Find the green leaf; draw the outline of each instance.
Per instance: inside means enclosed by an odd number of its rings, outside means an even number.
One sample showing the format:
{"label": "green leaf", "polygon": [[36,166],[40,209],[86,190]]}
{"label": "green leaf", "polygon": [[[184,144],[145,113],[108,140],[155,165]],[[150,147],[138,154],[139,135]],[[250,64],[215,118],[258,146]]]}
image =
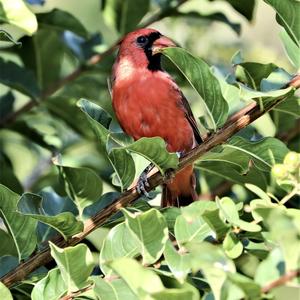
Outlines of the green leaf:
{"label": "green leaf", "polygon": [[257,232],[261,231],[261,226],[257,224],[256,224],[253,222],[247,222],[243,220],[240,219],[236,224],[238,227],[245,231],[252,232]]}
{"label": "green leaf", "polygon": [[255,300],[261,299],[261,293],[260,291],[261,289],[259,285],[247,277],[238,273],[228,273],[228,276],[231,282],[237,286],[241,289],[242,289],[246,298]]}
{"label": "green leaf", "polygon": [[[130,154],[123,150],[115,149],[109,153],[107,147],[111,133],[108,129],[112,119],[110,115],[103,109],[99,106],[85,99],[80,99],[78,105],[81,110],[85,115],[92,128],[103,151],[104,151],[108,154],[108,158],[113,167],[115,171],[122,189],[126,188],[131,184],[134,179],[135,175],[135,171],[134,162]],[[115,147],[117,146],[121,147],[120,143],[113,139]]]}
{"label": "green leaf", "polygon": [[84,208],[92,204],[100,198],[102,191],[102,182],[100,178],[93,170],[86,168],[78,168],[66,166],[62,165],[57,162],[54,162],[58,167],[61,175],[64,182],[65,190],[70,198],[73,200],[77,207],[81,217]]}
{"label": "green leaf", "polygon": [[222,287],[222,292],[221,299],[231,300],[242,299],[246,296],[245,295],[243,291],[237,286],[227,279],[226,280]]}
{"label": "green leaf", "polygon": [[6,274],[18,266],[19,262],[17,258],[15,256],[5,255],[0,257],[0,277],[4,276]]}
{"label": "green leaf", "polygon": [[89,218],[95,215],[98,211],[102,210],[115,201],[120,197],[120,193],[118,192],[107,192],[109,193],[104,193],[96,202],[91,205],[86,207],[83,212],[84,216],[88,218]]}
{"label": "green leaf", "polygon": [[293,40],[291,38],[286,31],[282,30],[279,34],[284,46],[287,56],[294,67],[298,70],[300,67],[300,47],[295,44]]}
{"label": "green leaf", "polygon": [[255,273],[255,279],[254,277],[255,282],[261,285],[261,286],[265,286],[272,282],[273,281],[277,280],[280,276],[284,275],[284,272],[283,267],[279,268],[281,267],[279,266],[283,266],[283,257],[281,252],[279,248],[274,248],[269,254],[267,258],[260,263]]}
{"label": "green leaf", "polygon": [[229,225],[225,224],[223,220],[220,218],[219,209],[215,208],[215,209],[208,210],[203,213],[202,217],[207,223],[214,232],[215,232],[217,241],[218,240],[224,238],[229,229],[230,229]]}
{"label": "green leaf", "polygon": [[112,269],[124,280],[133,291],[134,293],[138,295],[139,299],[143,299],[147,295],[164,290],[164,287],[158,275],[149,269],[144,268],[136,261],[132,259],[123,257],[115,260],[109,264]]}
{"label": "green leaf", "polygon": [[253,232],[257,232],[261,230],[260,226],[254,223],[247,222],[243,220],[240,219],[239,216],[237,208],[235,204],[232,199],[228,197],[225,197],[220,200],[216,199],[218,200],[216,202],[220,209],[221,216],[228,221],[231,225],[236,226],[246,231]]}
{"label": "green leaf", "polygon": [[18,210],[21,214],[29,216],[35,219],[52,227],[56,230],[66,239],[82,231],[83,229],[83,224],[81,221],[77,221],[74,215],[70,212],[64,212],[51,216],[47,215],[44,210],[43,205],[43,198],[39,195],[28,193],[24,193],[18,203]]}
{"label": "green leaf", "polygon": [[115,185],[120,186],[122,191],[130,186],[133,181],[135,177],[135,168],[134,161],[132,157],[128,152],[123,149],[117,148],[115,148],[111,150],[111,151],[108,155],[108,157],[113,167],[115,172],[114,174],[116,175],[113,181],[114,186]]}
{"label": "green leaf", "polygon": [[231,272],[235,272],[235,268],[234,264],[225,254],[219,246],[216,246],[206,242],[199,243],[195,243],[187,244],[186,247],[189,252],[193,254],[192,269],[194,273],[200,270],[209,284],[213,292],[215,299],[220,299],[223,284],[226,279],[227,273]]}
{"label": "green leaf", "polygon": [[259,222],[263,220],[263,219],[256,211],[257,208],[270,208],[277,207],[277,204],[272,203],[270,200],[262,199],[264,200],[257,199],[250,201],[250,206],[252,214],[253,217],[256,222]]}
{"label": "green leaf", "polygon": [[29,71],[10,61],[5,61],[0,57],[0,67],[1,71],[0,76],[0,83],[1,83],[35,99],[37,99],[40,93],[40,90],[34,77],[33,73]]}
{"label": "green leaf", "polygon": [[15,246],[14,241],[11,235],[10,235],[5,231],[1,229],[0,230],[0,238],[1,242],[0,247],[0,257],[3,256],[7,255],[18,256],[17,250]]}
{"label": "green leaf", "polygon": [[195,240],[200,241],[202,241],[213,233],[209,226],[200,216],[197,218],[186,218],[183,216],[178,216],[175,223],[175,229],[174,227],[176,239],[178,242],[180,246],[184,246],[185,243]]}
{"label": "green leaf", "polygon": [[[255,166],[242,172],[242,174],[240,170],[236,170],[236,166],[231,163],[226,162],[220,163],[211,162],[207,161],[208,162],[200,162],[195,165],[197,169],[198,167],[203,173],[207,173],[211,176],[225,178],[226,180],[240,184],[251,183],[256,185],[261,188],[265,189],[267,185],[267,179],[266,175],[255,167]],[[233,161],[235,159],[240,160],[240,158],[232,157]]]}
{"label": "green leaf", "polygon": [[240,97],[244,100],[246,101],[251,100],[260,101],[262,105],[266,105],[272,103],[274,103],[280,96],[280,98],[284,96],[287,97],[294,94],[293,88],[289,87],[284,89],[277,90],[273,90],[266,92],[264,92],[253,90],[242,85],[240,85]]}
{"label": "green leaf", "polygon": [[169,153],[166,149],[166,143],[162,138],[158,137],[151,138],[142,138],[128,146],[123,148],[131,152],[136,153],[142,156],[157,166],[161,173],[164,174],[164,171],[171,169],[176,169],[178,166],[178,161],[179,163],[178,157],[176,153]]}
{"label": "green leaf", "polygon": [[271,203],[271,199],[268,194],[258,187],[252,184],[245,184],[245,187],[249,189],[249,190],[255,194],[261,199],[267,202]]}
{"label": "green leaf", "polygon": [[6,227],[9,233],[13,239],[16,250],[17,251],[19,260],[26,258],[32,253],[35,248],[36,244],[36,234],[35,232],[37,224],[37,221],[32,219],[29,217],[20,215],[16,211],[17,207],[17,203],[20,197],[20,196],[16,194],[4,186],[0,184],[0,216],[3,220]]}
{"label": "green leaf", "polygon": [[205,221],[202,217],[202,214],[214,207],[215,207],[214,203],[207,201],[198,201],[200,202],[195,202],[189,205],[188,207],[182,208],[182,215],[178,216],[176,220],[174,230],[176,239],[180,247],[184,247],[185,243],[191,242],[195,241],[200,242],[210,236],[215,236],[214,231],[212,231],[210,227]]}
{"label": "green leaf", "polygon": [[199,300],[199,294],[195,288],[191,285],[187,283],[181,284],[177,281],[170,277],[164,276],[163,280],[169,288],[165,288],[160,278],[156,273],[149,269],[143,268],[139,263],[134,260],[127,258],[121,258],[109,264],[114,270],[128,285],[131,289],[138,297],[138,299],[160,299],[158,300],[167,299],[172,299],[179,300],[184,299]]}
{"label": "green leaf", "polygon": [[282,112],[293,116],[297,118],[299,118],[300,116],[300,98],[296,96],[291,96],[286,99],[286,100],[282,102],[274,108],[274,111]]}
{"label": "green leaf", "polygon": [[281,68],[277,68],[266,78],[262,79],[261,83],[260,84],[260,90],[266,92],[268,92],[274,90],[278,90],[287,86],[290,81],[293,77],[292,75],[291,75],[283,69]]}
{"label": "green leaf", "polygon": [[[1,167],[0,178],[0,183],[4,185],[11,190],[19,194],[23,193],[23,187],[14,173],[13,170],[11,163],[0,151],[0,163]],[[0,105],[0,111],[1,109],[1,104]],[[1,103],[1,98],[0,97],[0,101]]]}
{"label": "green leaf", "polygon": [[184,299],[195,300],[199,300],[200,298],[199,291],[193,286],[195,285],[190,284],[187,282],[180,283],[175,279],[168,276],[162,276],[163,278],[164,283],[168,286],[168,288],[160,292],[153,293],[152,295],[152,299],[161,300],[180,300]]}
{"label": "green leaf", "polygon": [[230,258],[234,259],[238,257],[242,254],[243,250],[243,246],[241,242],[233,232],[228,232],[224,240],[223,244],[223,248],[225,252]]}
{"label": "green leaf", "polygon": [[235,23],[231,21],[230,20],[225,14],[221,12],[211,13],[212,14],[207,13],[203,13],[200,11],[187,11],[181,12],[175,11],[175,12],[170,15],[172,16],[187,17],[194,18],[198,18],[204,20],[213,21],[217,21],[222,22],[226,24],[232,28],[237,34],[240,34],[241,29],[241,25],[239,23]]}
{"label": "green leaf", "polygon": [[234,9],[241,14],[246,17],[249,21],[253,19],[253,16],[256,2],[254,1],[256,0],[247,0],[245,3],[244,1],[242,2],[239,0],[224,0],[228,2],[229,2]]}
{"label": "green leaf", "polygon": [[228,105],[222,94],[220,85],[216,77],[212,73],[208,65],[202,60],[193,56],[185,50],[181,48],[165,48],[162,52],[181,72],[194,89],[198,92],[202,99],[202,104],[206,110],[205,115],[206,115],[205,119],[207,124],[208,129],[215,131],[225,123],[228,115]]}
{"label": "green leaf", "polygon": [[6,300],[13,300],[13,299],[12,295],[7,287],[1,282],[0,283],[0,293],[2,298]]}
{"label": "green leaf", "polygon": [[139,242],[136,238],[127,227],[124,223],[120,223],[111,229],[104,241],[100,253],[100,265],[102,272],[107,275],[110,274],[111,270],[106,264],[118,258],[124,257],[128,257],[133,258],[139,254],[139,248],[138,244]]}
{"label": "green leaf", "polygon": [[274,164],[278,162],[282,162],[284,156],[288,153],[288,149],[284,143],[279,140],[275,138],[265,138],[258,141],[252,142],[246,140],[241,137],[233,137],[228,143],[223,146],[226,148],[235,149],[237,152],[233,155],[240,155],[245,154],[252,160],[256,167],[262,171],[267,171],[269,172],[271,168]]}
{"label": "green leaf", "polygon": [[100,297],[96,299],[115,300],[124,299],[133,300],[137,300],[139,299],[133,292],[126,283],[123,279],[105,280],[101,278],[98,276],[92,276],[91,278],[93,281],[95,285],[93,289],[93,290],[98,297]]}
{"label": "green leaf", "polygon": [[274,299],[297,299],[297,298],[299,295],[300,290],[298,285],[292,286],[294,285],[287,285],[283,286],[280,286],[276,288],[272,289],[272,295],[274,295]]}
{"label": "green leaf", "polygon": [[11,91],[9,91],[5,94],[0,96],[0,119],[4,118],[8,115],[11,114],[14,108],[15,97]]}
{"label": "green leaf", "polygon": [[170,240],[168,240],[165,247],[164,253],[164,257],[169,267],[173,274],[179,281],[179,282],[183,283],[187,275],[191,270],[191,264],[192,266],[191,259],[191,254],[178,251],[174,248]]}
{"label": "green leaf", "polygon": [[63,279],[59,269],[58,268],[54,268],[48,272],[47,276],[42,279],[36,283],[32,291],[31,296],[32,300],[55,300],[60,298],[65,294],[67,290],[67,286]]}
{"label": "green leaf", "polygon": [[[125,223],[128,229],[129,229],[139,242],[138,243],[138,252],[142,255],[143,259],[143,264],[150,264],[155,262],[159,259],[162,254],[164,250],[165,245],[168,238],[168,230],[165,218],[163,216],[159,211],[155,209],[151,209],[143,213],[131,213],[123,208],[123,212],[126,219]],[[150,227],[149,224],[153,224]]]}
{"label": "green leaf", "polygon": [[294,221],[292,216],[288,215],[286,211],[283,206],[279,206],[275,208],[258,208],[254,211],[261,216],[265,225],[269,228],[270,232],[269,238],[274,242],[279,245],[283,255],[285,263],[285,270],[287,271],[294,270],[299,268],[300,254],[298,250],[300,246],[299,237],[299,233],[298,228]]}
{"label": "green leaf", "polygon": [[[84,114],[78,113],[78,107],[76,104],[79,98],[71,96],[52,96],[44,103],[53,116],[63,120],[70,128],[79,133],[83,136],[90,138],[94,136],[91,128],[89,124],[87,119]],[[81,84],[87,88],[85,84]]]}
{"label": "green leaf", "polygon": [[51,251],[51,255],[55,260],[60,271],[63,280],[67,287],[68,293],[74,292],[79,290],[85,287],[89,284],[88,279],[94,267],[92,254],[87,246],[83,244],[79,244],[73,247],[69,247],[62,249],[49,242],[50,247]]}
{"label": "green leaf", "polygon": [[[251,266],[252,270],[250,276],[254,276],[255,270],[257,269],[259,261],[254,258],[264,259],[266,258],[268,254],[270,249],[269,248],[264,242],[254,242],[248,239],[257,239],[262,241],[264,240],[263,235],[263,233],[259,235],[259,234],[254,233],[253,236],[248,233],[243,236],[249,237],[247,238],[243,238],[243,242],[245,250],[246,250],[247,254],[253,255],[250,259]],[[253,265],[251,262],[252,259]],[[244,274],[248,275],[247,273]]]}
{"label": "green leaf", "polygon": [[219,207],[222,218],[226,219],[229,223],[234,224],[235,224],[240,220],[239,217],[238,211],[236,206],[232,199],[228,197],[225,197],[219,200],[217,197],[216,202],[218,207]]}
{"label": "green leaf", "polygon": [[0,30],[0,42],[8,42],[13,44],[14,45],[20,46],[23,43],[15,41],[11,35],[7,32],[3,30]]}
{"label": "green leaf", "polygon": [[176,219],[181,213],[179,208],[177,207],[167,207],[160,210],[161,214],[162,213],[166,220],[169,230],[173,232],[174,231],[174,227],[175,225]]}
{"label": "green leaf", "polygon": [[235,74],[236,78],[238,81],[243,83],[255,90],[259,90],[260,84],[263,78],[267,78],[277,67],[274,63],[265,64],[253,62],[245,62],[239,64],[235,66]]}
{"label": "green leaf", "polygon": [[283,1],[279,0],[264,0],[264,1],[275,9],[276,13],[276,19],[279,24],[284,27],[286,31],[299,48],[300,46],[300,21],[299,17],[300,13],[300,5],[299,1],[291,0],[287,0]]}
{"label": "green leaf", "polygon": [[135,29],[137,25],[148,11],[149,10],[150,0],[107,0],[104,8],[103,15],[108,25],[113,27],[122,35]]}
{"label": "green leaf", "polygon": [[26,37],[22,38],[22,47],[16,51],[20,56],[23,62],[25,67],[33,72],[40,88],[44,90],[48,88],[53,88],[53,84],[61,78],[61,74],[62,68],[63,58],[65,54],[64,47],[61,41],[59,33],[53,30],[45,28],[40,28],[37,32],[32,38]]}
{"label": "green leaf", "polygon": [[83,37],[87,37],[88,34],[86,30],[79,20],[73,16],[73,15],[66,11],[64,11],[56,8],[51,11],[46,13],[41,13],[37,15],[37,18],[40,26],[44,26],[47,28],[49,28],[60,31],[68,30],[73,32],[78,35]]}
{"label": "green leaf", "polygon": [[35,15],[31,12],[22,0],[16,0],[12,1],[8,0],[0,0],[0,23],[8,23],[16,26],[23,30],[26,34],[31,36],[37,29],[38,25]]}

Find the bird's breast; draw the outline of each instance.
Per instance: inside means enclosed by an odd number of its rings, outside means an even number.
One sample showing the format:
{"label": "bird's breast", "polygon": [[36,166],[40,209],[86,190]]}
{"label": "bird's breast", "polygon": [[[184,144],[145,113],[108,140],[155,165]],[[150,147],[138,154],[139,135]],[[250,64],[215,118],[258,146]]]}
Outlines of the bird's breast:
{"label": "bird's breast", "polygon": [[166,73],[159,72],[137,72],[129,79],[120,81],[116,80],[113,89],[113,106],[118,120],[125,132],[136,140],[142,137],[147,137],[160,136],[165,140],[169,151],[186,151],[192,148],[194,141],[193,131],[186,117],[181,104],[181,95],[176,85]]}

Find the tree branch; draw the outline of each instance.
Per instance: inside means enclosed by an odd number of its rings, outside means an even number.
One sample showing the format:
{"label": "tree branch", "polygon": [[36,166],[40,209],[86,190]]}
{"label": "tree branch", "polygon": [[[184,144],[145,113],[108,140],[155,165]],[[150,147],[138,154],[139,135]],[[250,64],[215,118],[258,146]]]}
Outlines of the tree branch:
{"label": "tree branch", "polygon": [[[249,110],[242,110],[244,111],[249,111],[237,119],[226,123],[222,129],[212,135],[200,145],[192,150],[187,155],[180,159],[179,165],[178,169],[169,171],[166,177],[157,172],[149,178],[149,186],[146,191],[149,191],[166,182],[185,167],[193,163],[212,148],[225,142],[236,133],[247,126],[261,116],[283,101],[284,101],[285,97],[281,97],[261,110],[257,103],[254,107],[252,103],[249,106]],[[62,248],[75,245],[82,241],[85,237],[97,228],[105,223],[110,216],[115,213],[121,208],[126,206],[139,198],[139,195],[134,187],[124,193],[113,203],[86,221],[84,225],[84,231],[66,241],[60,236],[51,240],[53,243]],[[2,283],[9,287],[15,283],[24,279],[29,274],[41,266],[49,262],[53,259],[51,256],[49,247],[48,245],[45,249],[35,254],[26,261],[21,263],[17,267],[1,278]]]}
{"label": "tree branch", "polygon": [[299,276],[300,276],[300,269],[296,270],[290,271],[289,272],[277,279],[273,281],[266,285],[267,286],[262,287],[261,292],[263,293],[267,293],[274,288],[279,286],[283,285],[289,281]]}
{"label": "tree branch", "polygon": [[[119,43],[123,37],[122,37],[104,52],[93,56],[87,61],[85,65],[81,65],[80,67],[76,69],[70,74],[64,78],[58,81],[45,91],[41,93],[39,101],[34,100],[36,99],[31,99],[19,109],[7,115],[0,120],[0,128],[6,127],[8,125],[14,122],[18,117],[24,113],[29,111],[43,102],[50,96],[61,88],[66,84],[78,78],[84,72],[89,70],[89,68],[101,62],[104,58],[113,53],[116,49]],[[168,8],[164,9],[153,15],[147,20],[143,23],[140,24],[139,28],[147,27],[153,23],[158,21],[166,17],[183,4],[190,0],[179,0],[175,7]]]}

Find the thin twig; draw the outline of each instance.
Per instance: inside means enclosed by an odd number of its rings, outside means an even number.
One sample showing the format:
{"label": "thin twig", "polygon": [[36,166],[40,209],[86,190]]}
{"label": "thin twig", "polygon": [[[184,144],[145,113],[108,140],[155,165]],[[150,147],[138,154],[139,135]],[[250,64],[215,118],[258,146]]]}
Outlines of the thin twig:
{"label": "thin twig", "polygon": [[[264,110],[260,110],[259,105],[252,107],[250,111],[235,121],[227,123],[224,127],[214,134],[210,136],[207,140],[187,154],[186,156],[180,159],[178,170],[173,170],[169,172],[167,177],[165,177],[159,173],[153,174],[149,179],[149,186],[146,191],[152,190],[159,185],[165,183],[177,173],[185,167],[193,163],[212,148],[225,142],[236,133],[247,126],[261,116],[270,110],[276,105],[282,102],[286,98],[282,96],[275,101],[264,108]],[[124,193],[113,203],[85,222],[83,232],[80,233],[66,241],[61,236],[51,240],[53,243],[62,248],[75,245],[82,241],[85,237],[97,228],[105,223],[110,216],[115,213],[121,208],[140,198],[134,187]],[[49,262],[53,259],[51,256],[49,247],[48,245],[45,249],[37,253],[26,261],[18,265],[17,267],[1,278],[2,283],[9,287],[15,283],[24,279],[29,274],[41,266]]]}
{"label": "thin twig", "polygon": [[281,199],[280,204],[283,205],[293,197],[298,194],[298,196],[300,191],[299,188],[299,184],[296,184],[296,185],[290,193],[285,196],[285,197]]}
{"label": "thin twig", "polygon": [[261,292],[263,293],[267,293],[274,288],[285,284],[291,280],[299,276],[300,276],[300,269],[296,270],[290,271],[289,272],[277,279],[273,281],[266,285],[267,286],[262,287]]}
{"label": "thin twig", "polygon": [[82,289],[75,292],[73,292],[70,294],[68,294],[60,298],[60,300],[70,300],[75,299],[75,298],[83,293],[88,291],[92,289],[93,287],[93,285],[89,285],[91,286],[88,286]]}

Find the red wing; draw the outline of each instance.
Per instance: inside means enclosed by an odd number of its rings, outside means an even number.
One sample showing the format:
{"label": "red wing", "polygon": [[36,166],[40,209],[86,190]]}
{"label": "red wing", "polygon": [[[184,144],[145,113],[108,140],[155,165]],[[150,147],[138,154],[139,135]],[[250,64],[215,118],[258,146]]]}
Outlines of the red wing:
{"label": "red wing", "polygon": [[193,130],[195,138],[198,144],[200,144],[202,143],[202,139],[196,122],[189,104],[187,100],[181,91],[180,92],[181,96],[181,100],[186,116],[186,117],[190,124]]}

